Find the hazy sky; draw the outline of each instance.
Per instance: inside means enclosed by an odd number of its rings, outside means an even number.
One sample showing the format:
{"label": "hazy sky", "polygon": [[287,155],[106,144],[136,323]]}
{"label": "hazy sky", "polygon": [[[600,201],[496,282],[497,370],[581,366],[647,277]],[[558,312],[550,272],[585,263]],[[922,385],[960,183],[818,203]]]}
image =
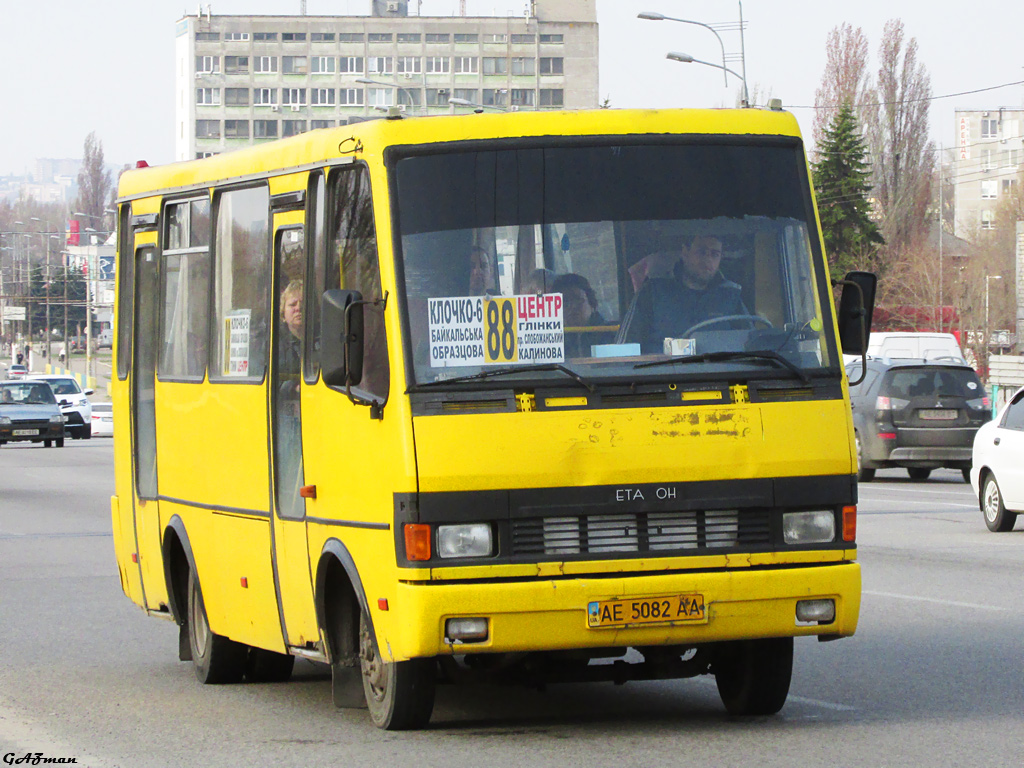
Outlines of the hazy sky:
{"label": "hazy sky", "polygon": [[[151,164],[169,162],[173,155],[173,55],[175,21],[186,13],[196,13],[196,4],[162,0],[2,0],[4,37],[0,52],[5,95],[0,149],[0,174],[26,172],[37,157],[80,158],[85,135],[94,129],[103,143],[107,162],[118,165],[144,158]],[[898,17],[919,44],[919,59],[927,68],[936,97],[1024,80],[1020,35],[1024,25],[1024,5],[1017,0],[998,0],[975,7],[940,6],[933,2],[892,0],[745,0],[743,7],[748,87],[778,98],[796,114],[806,136],[811,133],[812,111],[798,106],[812,105],[825,60],[824,43],[829,30],[844,21],[863,28],[871,44],[870,70],[877,68],[877,46],[886,20]],[[615,107],[703,107],[735,104],[736,84],[725,87],[720,69],[665,61],[666,51],[684,51],[701,60],[721,61],[721,47],[709,30],[683,23],[640,21],[635,14],[645,10],[708,23],[735,22],[739,15],[738,2],[691,0],[597,0],[600,35],[600,93]],[[931,138],[949,147],[954,139],[954,108],[994,108],[1024,104],[1024,85],[933,101]],[[213,14],[298,14],[301,0],[211,0]],[[370,0],[306,0],[309,15],[368,13]],[[468,0],[469,14],[522,13],[524,0]],[[423,15],[453,15],[458,0],[422,0]],[[727,53],[740,52],[738,32],[722,32]]]}

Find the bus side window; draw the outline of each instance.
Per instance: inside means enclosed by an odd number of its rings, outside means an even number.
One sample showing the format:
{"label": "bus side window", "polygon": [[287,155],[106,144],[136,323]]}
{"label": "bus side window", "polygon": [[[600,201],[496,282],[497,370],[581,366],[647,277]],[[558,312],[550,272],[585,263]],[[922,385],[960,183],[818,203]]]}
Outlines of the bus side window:
{"label": "bus side window", "polygon": [[[381,299],[381,289],[371,191],[368,173],[365,167],[358,166],[334,172],[329,178],[331,204],[327,261],[327,288],[341,288],[360,291],[364,301],[371,302]],[[362,380],[354,388],[383,399],[387,398],[390,380],[383,309],[380,305],[366,304],[364,308],[364,351]]]}

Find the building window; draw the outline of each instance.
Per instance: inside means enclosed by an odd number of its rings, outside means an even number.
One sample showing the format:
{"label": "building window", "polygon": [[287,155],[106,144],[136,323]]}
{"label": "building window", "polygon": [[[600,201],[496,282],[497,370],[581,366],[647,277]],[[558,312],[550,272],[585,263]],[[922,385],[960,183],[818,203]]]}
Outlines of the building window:
{"label": "building window", "polygon": [[364,41],[364,37],[363,33],[339,33],[339,42],[344,43],[361,43]]}
{"label": "building window", "polygon": [[995,213],[991,210],[981,210],[981,229],[988,230],[994,229],[995,225]]}
{"label": "building window", "polygon": [[277,57],[271,56],[258,56],[254,58],[254,73],[276,73],[278,69],[278,62]]}
{"label": "building window", "polygon": [[254,41],[277,41],[277,32],[254,32],[253,37]]}
{"label": "building window", "polygon": [[219,153],[208,151],[200,151],[195,153],[195,159],[203,159],[208,158],[214,156]]}
{"label": "building window", "polygon": [[341,88],[339,91],[339,105],[344,106],[363,106],[363,88]]}
{"label": "building window", "polygon": [[336,91],[332,88],[315,88],[310,90],[311,102],[311,106],[336,106]]}
{"label": "building window", "polygon": [[1020,164],[1020,149],[1006,149],[1001,151],[1001,166],[1008,168],[1014,168]]}
{"label": "building window", "polygon": [[426,73],[433,74],[440,74],[450,72],[450,57],[426,57]]}
{"label": "building window", "polygon": [[512,38],[511,42],[514,44],[534,44],[536,41],[536,36],[533,34],[512,34]]}
{"label": "building window", "polygon": [[218,56],[195,56],[195,69],[197,74],[212,74],[219,73],[220,69],[220,61]]}
{"label": "building window", "polygon": [[479,42],[479,35],[476,33],[456,33],[454,36],[454,42],[457,44],[475,44]]}
{"label": "building window", "polygon": [[996,199],[998,190],[998,181],[994,179],[986,180],[981,181],[981,199]]}
{"label": "building window", "polygon": [[421,90],[417,88],[416,89],[404,88],[398,88],[398,104],[406,106],[415,106],[417,107],[421,105]]}
{"label": "building window", "polygon": [[343,74],[364,74],[364,61],[362,57],[346,56],[340,57],[340,66],[339,71]]}
{"label": "building window", "polygon": [[560,107],[564,106],[564,93],[562,89],[540,89],[540,106],[555,107]]}
{"label": "building window", "polygon": [[425,38],[425,42],[429,44],[446,44],[450,42],[450,33],[426,33]]}
{"label": "building window", "polygon": [[479,93],[477,89],[455,88],[453,92],[454,98],[466,100],[472,103],[477,103],[479,98]]}
{"label": "building window", "polygon": [[508,103],[508,93],[507,89],[483,89],[483,95],[482,104],[486,106],[506,106]]}
{"label": "building window", "polygon": [[224,128],[225,138],[245,139],[249,138],[249,120],[224,120]]}
{"label": "building window", "polygon": [[305,56],[284,56],[282,59],[282,74],[307,74],[309,70],[308,63],[308,58]]}
{"label": "building window", "polygon": [[564,42],[562,34],[542,34],[539,36],[541,44],[561,44]]}
{"label": "building window", "polygon": [[219,120],[197,120],[195,134],[197,139],[216,139],[221,137],[221,124]]}
{"label": "building window", "polygon": [[391,88],[367,88],[367,105],[371,107],[389,107],[394,105],[394,90]]}
{"label": "building window", "polygon": [[307,128],[307,124],[305,120],[282,120],[282,138],[293,136],[306,132]]}
{"label": "building window", "polygon": [[335,33],[312,32],[310,36],[311,42],[334,42],[336,38]]}
{"label": "building window", "polygon": [[196,106],[219,106],[221,101],[221,94],[219,88],[198,88],[196,91]]}
{"label": "building window", "polygon": [[393,33],[368,33],[367,39],[369,43],[389,43],[393,41]]}
{"label": "building window", "polygon": [[507,74],[508,70],[508,59],[501,57],[483,57],[483,75],[500,75]]}
{"label": "building window", "polygon": [[421,43],[421,33],[397,33],[397,43]]}
{"label": "building window", "polygon": [[283,32],[281,35],[282,42],[296,42],[305,41],[307,37],[306,33],[294,32]]}
{"label": "building window", "polygon": [[1017,183],[1017,179],[1002,179],[1001,184],[1003,194],[1006,195],[1014,193],[1016,190]]}
{"label": "building window", "polygon": [[367,66],[367,70],[369,74],[375,74],[388,75],[393,74],[393,62],[392,57],[368,57]]}
{"label": "building window", "polygon": [[438,89],[434,88],[426,89],[426,102],[427,106],[448,106],[449,90],[444,88]]}
{"label": "building window", "polygon": [[511,104],[515,106],[534,106],[535,102],[535,92],[531,89],[512,89],[511,94]]}
{"label": "building window", "polygon": [[225,56],[224,62],[225,70],[225,74],[249,74],[249,58],[246,56]]}
{"label": "building window", "polygon": [[236,42],[249,41],[251,35],[247,32],[224,32],[224,40],[227,42]]}
{"label": "building window", "polygon": [[514,57],[511,61],[511,71],[512,75],[536,75],[536,60],[532,58],[518,57]]}
{"label": "building window", "polygon": [[456,74],[477,74],[479,71],[479,59],[476,57],[454,57],[454,70]]}
{"label": "building window", "polygon": [[278,136],[278,121],[274,120],[253,120],[253,134],[255,138],[261,138],[276,139]]}
{"label": "building window", "polygon": [[270,106],[278,104],[276,88],[254,88],[252,92],[254,106]]}
{"label": "building window", "polygon": [[306,102],[306,89],[302,88],[282,88],[282,105],[287,106],[305,106]]}
{"label": "building window", "polygon": [[[401,74],[417,74],[422,72],[422,63],[420,57],[397,57],[397,72]],[[428,63],[429,66],[429,58]]]}
{"label": "building window", "polygon": [[981,149],[982,161],[982,170],[991,170],[995,168],[996,162],[994,158],[995,155],[992,149]]}
{"label": "building window", "polygon": [[503,44],[508,42],[508,35],[504,33],[496,33],[492,34],[483,34],[483,41],[485,44],[490,43],[496,43]]}
{"label": "building window", "polygon": [[540,75],[564,75],[563,64],[564,59],[560,57],[542,57],[540,60]]}
{"label": "building window", "polygon": [[213,32],[195,32],[195,42],[210,42],[219,41],[220,37],[219,33]]}
{"label": "building window", "polygon": [[311,62],[311,72],[314,74],[333,74],[336,72],[337,64],[336,58],[332,56],[313,56]]}
{"label": "building window", "polygon": [[336,120],[318,119],[316,120],[310,120],[310,126],[311,130],[323,129],[328,128],[333,128],[336,124]]}
{"label": "building window", "polygon": [[249,106],[249,90],[246,88],[225,88],[225,106]]}
{"label": "building window", "polygon": [[998,119],[981,118],[981,139],[993,138],[991,139],[997,138],[998,132]]}

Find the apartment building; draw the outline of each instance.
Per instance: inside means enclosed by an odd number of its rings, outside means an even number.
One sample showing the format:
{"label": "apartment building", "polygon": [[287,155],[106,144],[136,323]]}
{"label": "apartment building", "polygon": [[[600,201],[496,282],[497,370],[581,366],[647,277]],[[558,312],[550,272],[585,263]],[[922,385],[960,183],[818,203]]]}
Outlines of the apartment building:
{"label": "apartment building", "polygon": [[1016,188],[1024,162],[1024,108],[1001,107],[987,110],[955,109],[957,143],[953,166],[956,220],[955,235],[973,241],[978,232],[994,228],[1000,201]]}
{"label": "apartment building", "polygon": [[379,117],[392,106],[412,116],[463,113],[476,109],[529,110],[594,108],[598,106],[598,28],[594,0],[536,0],[523,4],[523,15],[503,17],[430,17],[409,15],[409,0],[374,0],[371,16],[220,16],[210,13],[182,17],[176,27],[175,158],[182,161],[317,129]]}

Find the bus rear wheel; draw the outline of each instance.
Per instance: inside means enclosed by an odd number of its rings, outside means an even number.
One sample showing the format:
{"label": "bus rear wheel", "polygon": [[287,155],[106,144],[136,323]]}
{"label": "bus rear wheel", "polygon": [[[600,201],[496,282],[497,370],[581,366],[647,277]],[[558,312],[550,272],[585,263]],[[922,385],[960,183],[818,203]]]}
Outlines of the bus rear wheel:
{"label": "bus rear wheel", "polygon": [[236,683],[241,681],[245,672],[249,648],[245,645],[216,634],[210,629],[197,577],[194,571],[190,571],[188,589],[188,627],[191,652],[197,679],[204,684]]}
{"label": "bus rear wheel", "polygon": [[718,651],[713,667],[717,686],[723,703],[730,714],[742,716],[775,714],[781,709],[787,698],[791,680],[793,655],[793,639],[789,637],[726,642],[722,644]]}
{"label": "bus rear wheel", "polygon": [[362,612],[360,618],[360,664],[365,697],[371,718],[376,726],[385,730],[407,730],[421,728],[428,723],[433,709],[436,678],[436,662],[432,659],[415,659],[398,662],[386,662],[380,656],[375,639],[370,630],[370,619]]}

